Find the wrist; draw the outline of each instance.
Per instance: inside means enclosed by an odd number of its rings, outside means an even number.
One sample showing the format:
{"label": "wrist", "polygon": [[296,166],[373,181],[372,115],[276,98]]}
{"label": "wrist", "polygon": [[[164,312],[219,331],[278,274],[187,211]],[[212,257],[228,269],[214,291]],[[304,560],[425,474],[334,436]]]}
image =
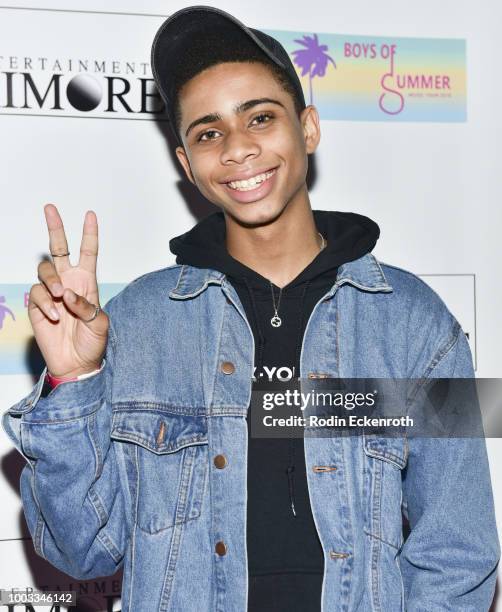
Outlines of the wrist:
{"label": "wrist", "polygon": [[54,388],[59,384],[66,382],[75,381],[83,379],[96,373],[100,371],[105,363],[105,359],[103,358],[102,362],[93,369],[89,368],[85,369],[79,369],[69,373],[64,376],[57,376],[53,375],[47,370],[46,374],[45,379],[50,386]]}

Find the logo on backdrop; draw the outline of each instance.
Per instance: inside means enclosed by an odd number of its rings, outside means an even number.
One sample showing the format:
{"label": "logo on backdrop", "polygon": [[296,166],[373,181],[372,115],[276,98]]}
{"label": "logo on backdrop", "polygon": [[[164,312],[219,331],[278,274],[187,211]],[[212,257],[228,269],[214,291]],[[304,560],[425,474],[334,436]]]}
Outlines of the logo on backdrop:
{"label": "logo on backdrop", "polygon": [[111,61],[95,59],[83,59],[13,56],[0,56],[0,108],[2,112],[9,111],[31,114],[76,114],[109,117],[152,119],[164,114],[165,106],[151,76],[149,63],[140,61]]}
{"label": "logo on backdrop", "polygon": [[464,39],[439,39],[341,35],[328,33],[300,35],[296,32],[268,30],[266,32],[279,40],[290,54],[294,63],[298,68],[307,103],[314,104],[322,119],[346,120],[421,121],[466,122],[466,48]]}
{"label": "logo on backdrop", "polygon": [[4,295],[0,295],[0,330],[2,329],[4,321],[4,320],[8,314],[12,317],[13,321],[15,321],[15,316],[11,309],[5,304],[6,299]]}

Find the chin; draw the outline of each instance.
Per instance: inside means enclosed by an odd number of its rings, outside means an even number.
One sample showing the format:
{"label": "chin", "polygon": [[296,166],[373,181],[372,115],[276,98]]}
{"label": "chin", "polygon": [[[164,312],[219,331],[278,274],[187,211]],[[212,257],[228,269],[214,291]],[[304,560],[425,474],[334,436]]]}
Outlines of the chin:
{"label": "chin", "polygon": [[224,212],[232,217],[238,222],[244,225],[253,226],[265,225],[272,222],[281,214],[285,207],[285,205],[276,202],[263,200],[250,203],[242,204],[235,204],[223,206]]}

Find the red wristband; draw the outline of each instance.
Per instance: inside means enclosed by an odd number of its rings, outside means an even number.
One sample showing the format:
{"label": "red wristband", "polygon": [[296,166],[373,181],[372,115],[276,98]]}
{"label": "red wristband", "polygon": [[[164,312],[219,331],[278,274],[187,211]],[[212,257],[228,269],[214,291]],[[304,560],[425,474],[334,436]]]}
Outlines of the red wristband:
{"label": "red wristband", "polygon": [[69,378],[65,378],[52,376],[48,371],[46,374],[46,379],[49,385],[53,388],[55,387],[62,382],[73,381],[75,381],[79,379],[77,377]]}
{"label": "red wristband", "polygon": [[105,363],[105,358],[103,358],[100,367],[95,370],[95,371],[75,377],[70,378],[56,377],[50,374],[49,371],[46,372],[45,379],[51,388],[54,388],[62,382],[75,381],[83,379],[93,375],[98,372],[102,369]]}

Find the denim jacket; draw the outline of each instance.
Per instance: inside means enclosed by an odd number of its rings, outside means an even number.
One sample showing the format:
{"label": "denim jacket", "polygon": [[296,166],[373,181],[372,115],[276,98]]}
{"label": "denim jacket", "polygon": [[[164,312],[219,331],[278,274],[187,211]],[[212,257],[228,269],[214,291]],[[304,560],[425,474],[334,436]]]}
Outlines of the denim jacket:
{"label": "denim jacket", "polygon": [[[136,278],[104,306],[111,322],[104,364],[100,372],[85,379],[60,384],[44,398],[41,393],[46,367],[31,392],[2,415],[3,428],[27,462],[19,482],[24,512],[37,554],[74,578],[85,580],[113,574],[123,565],[122,608],[125,612],[246,612],[248,589],[246,537],[247,412],[252,388],[254,337],[236,292],[222,272],[185,265],[173,265]],[[435,438],[379,437],[373,434],[347,437],[305,437],[305,456],[310,503],[324,555],[322,612],[481,612],[490,609],[500,553],[485,438]],[[301,349],[300,378],[333,377],[427,378],[474,377],[470,348],[461,327],[436,293],[416,275],[379,261],[371,253],[341,266],[335,284],[316,304],[307,324]],[[410,525],[409,535],[403,539],[403,513]],[[315,469],[320,466],[336,466],[337,470]]]}

